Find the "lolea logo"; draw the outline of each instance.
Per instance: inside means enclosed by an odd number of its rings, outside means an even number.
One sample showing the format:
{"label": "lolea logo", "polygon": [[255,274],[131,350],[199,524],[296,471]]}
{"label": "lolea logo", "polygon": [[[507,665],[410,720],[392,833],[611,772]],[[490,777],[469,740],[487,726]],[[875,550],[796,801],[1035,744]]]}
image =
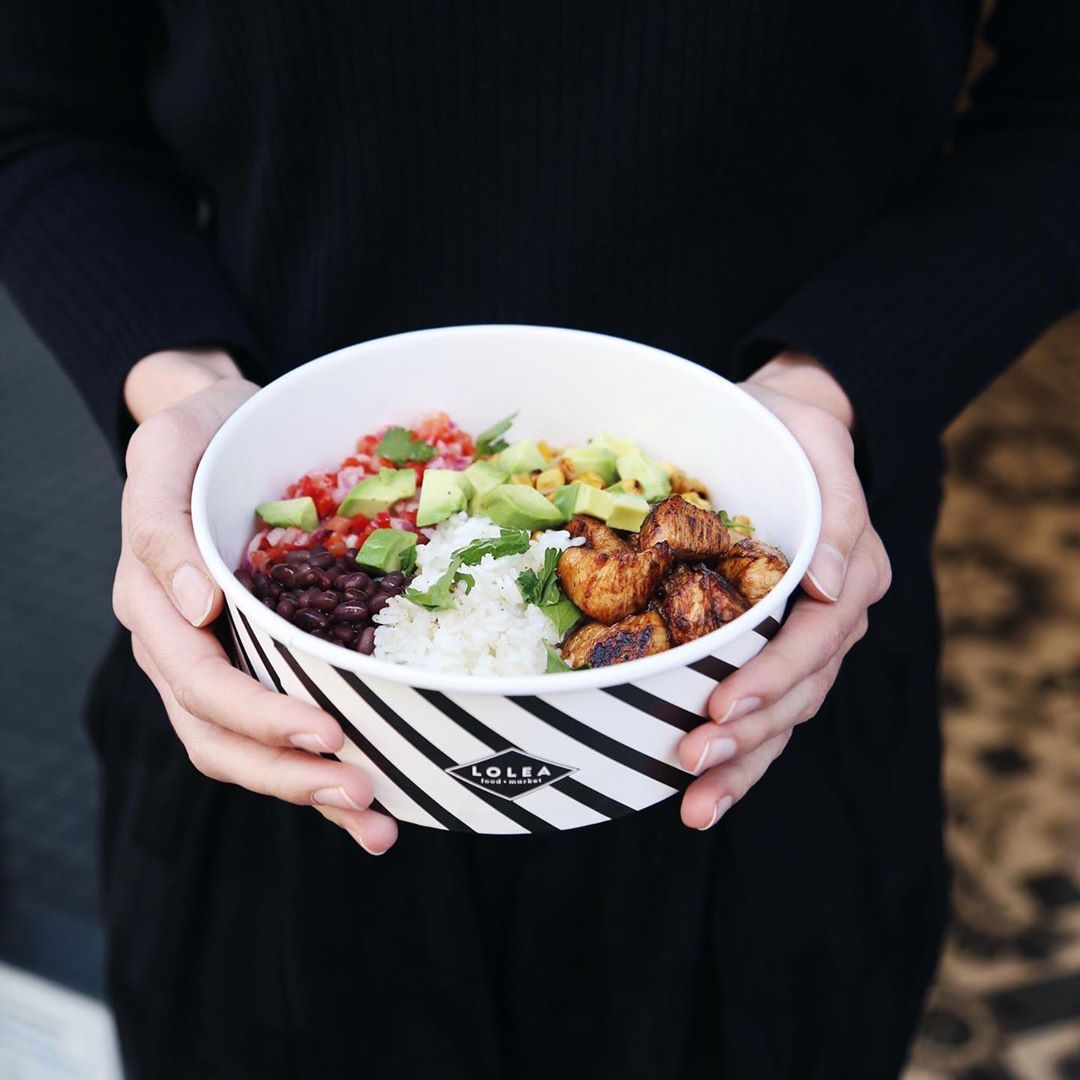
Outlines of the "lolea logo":
{"label": "lolea logo", "polygon": [[568,767],[528,755],[515,748],[510,748],[493,755],[444,770],[461,781],[509,800],[513,800],[573,773],[576,769]]}

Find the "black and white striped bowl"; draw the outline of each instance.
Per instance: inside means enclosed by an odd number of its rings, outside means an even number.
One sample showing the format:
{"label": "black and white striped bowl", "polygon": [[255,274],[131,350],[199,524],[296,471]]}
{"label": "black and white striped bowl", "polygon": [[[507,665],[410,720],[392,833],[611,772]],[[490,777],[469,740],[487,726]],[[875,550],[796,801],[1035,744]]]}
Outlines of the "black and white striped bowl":
{"label": "black and white striped bowl", "polygon": [[[584,332],[542,327],[492,325],[421,331],[354,345],[300,367],[264,389],[232,415],[211,443],[197,473],[192,503],[195,532],[207,566],[223,589],[237,662],[266,686],[316,704],[338,719],[348,739],[339,756],[364,768],[373,779],[378,805],[400,820],[440,829],[511,835],[582,827],[640,810],[678,793],[693,777],[678,764],[677,743],[704,718],[709,694],[726,675],[756,655],[779,627],[788,600],[804,573],[819,534],[820,504],[813,472],[797,442],[773,415],[731,383],[688,361],[636,343]],[[783,548],[792,567],[774,590],[744,615],[702,639],[630,664],[559,675],[488,677],[433,672],[382,662],[312,637],[280,618],[243,589],[233,576],[252,530],[252,508],[315,467],[336,465],[361,434],[387,424],[408,422],[440,408],[474,431],[519,408],[514,432],[565,446],[583,442],[603,429],[634,440],[656,458],[673,461],[705,481],[719,506],[752,516],[760,537]]]}

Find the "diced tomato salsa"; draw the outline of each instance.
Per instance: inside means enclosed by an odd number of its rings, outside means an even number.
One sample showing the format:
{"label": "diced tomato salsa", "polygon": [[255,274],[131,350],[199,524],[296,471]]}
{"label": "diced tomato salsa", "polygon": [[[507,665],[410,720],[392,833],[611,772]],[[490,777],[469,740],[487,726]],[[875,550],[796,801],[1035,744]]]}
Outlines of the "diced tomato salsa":
{"label": "diced tomato salsa", "polygon": [[[376,451],[386,428],[358,438],[354,453],[345,458],[336,471],[312,471],[287,487],[280,497],[286,499],[308,496],[313,500],[319,517],[319,528],[310,534],[296,528],[261,528],[249,544],[247,558],[253,571],[262,572],[285,559],[286,552],[319,544],[336,557],[360,548],[373,530],[393,527],[417,533],[420,545],[428,541],[416,524],[418,500],[426,468],[463,470],[474,462],[475,443],[469,434],[458,427],[448,414],[441,412],[426,417],[412,429],[415,438],[436,447],[436,454],[426,463],[416,462],[400,465],[377,455]],[[403,500],[369,519],[361,515],[345,517],[337,515],[337,509],[351,488],[366,477],[377,474],[381,468],[400,468],[413,467],[417,480],[417,496]]]}

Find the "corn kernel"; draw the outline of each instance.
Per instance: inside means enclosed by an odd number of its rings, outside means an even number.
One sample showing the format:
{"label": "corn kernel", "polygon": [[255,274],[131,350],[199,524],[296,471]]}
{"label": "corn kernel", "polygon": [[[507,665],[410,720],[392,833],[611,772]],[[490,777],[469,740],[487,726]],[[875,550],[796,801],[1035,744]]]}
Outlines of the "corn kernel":
{"label": "corn kernel", "polygon": [[540,452],[545,459],[550,461],[557,456],[557,451],[553,448],[545,440],[540,440],[537,445]]}
{"label": "corn kernel", "polygon": [[679,493],[680,497],[692,505],[702,509],[711,511],[712,507],[708,500],[695,491],[687,491]]}
{"label": "corn kernel", "polygon": [[512,474],[511,483],[524,486],[535,486],[535,478],[533,474],[529,473]]}
{"label": "corn kernel", "polygon": [[543,494],[548,495],[566,484],[561,468],[555,466],[539,473],[536,478],[535,483],[535,488]]}
{"label": "corn kernel", "polygon": [[594,471],[587,471],[576,477],[578,482],[597,488],[603,489],[604,485],[603,477],[598,473]]}
{"label": "corn kernel", "polygon": [[639,480],[632,478],[619,481],[619,484],[627,494],[644,495],[644,486]]}
{"label": "corn kernel", "polygon": [[675,465],[672,462],[660,461],[655,464],[665,472],[668,477],[671,478],[677,470]]}

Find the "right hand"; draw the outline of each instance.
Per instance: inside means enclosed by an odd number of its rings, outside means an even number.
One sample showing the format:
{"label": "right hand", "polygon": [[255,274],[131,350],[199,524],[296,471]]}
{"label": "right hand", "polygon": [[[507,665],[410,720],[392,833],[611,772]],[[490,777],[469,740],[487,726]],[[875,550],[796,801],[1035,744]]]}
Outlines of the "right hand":
{"label": "right hand", "polygon": [[127,477],[122,500],[122,547],[113,590],[113,606],[118,619],[132,633],[133,656],[159,692],[171,722],[196,769],[206,776],[299,805],[310,805],[345,830],[370,854],[382,854],[396,841],[396,821],[369,808],[373,796],[370,778],[355,766],[317,756],[340,749],[345,737],[335,720],[314,706],[269,690],[232,666],[208,625],[219,615],[224,600],[201,560],[191,527],[190,494],[196,468],[210,439],[228,416],[256,391],[224,353],[191,350],[154,354],[136,364],[125,387],[125,399],[139,425],[127,449]]}

